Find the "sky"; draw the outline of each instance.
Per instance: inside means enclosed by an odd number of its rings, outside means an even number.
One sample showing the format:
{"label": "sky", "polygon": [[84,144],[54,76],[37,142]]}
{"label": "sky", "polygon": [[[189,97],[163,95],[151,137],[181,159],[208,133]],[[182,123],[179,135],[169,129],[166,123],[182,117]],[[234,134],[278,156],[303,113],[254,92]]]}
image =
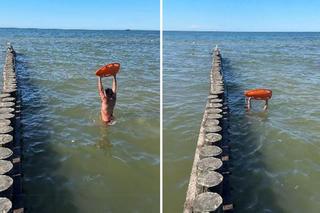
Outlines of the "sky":
{"label": "sky", "polygon": [[320,31],[320,0],[164,0],[163,3],[164,30],[176,30],[199,31],[286,31]]}
{"label": "sky", "polygon": [[159,30],[160,22],[159,16],[160,6],[159,0],[6,0],[1,1],[0,10],[0,27],[33,28],[47,28],[70,29],[128,29],[151,30]]}
{"label": "sky", "polygon": [[[163,10],[164,30],[210,31],[320,31],[320,0],[163,0]],[[0,27],[37,28],[87,29],[121,29],[159,30],[160,20],[159,12],[160,0],[7,0],[1,2],[0,11]]]}

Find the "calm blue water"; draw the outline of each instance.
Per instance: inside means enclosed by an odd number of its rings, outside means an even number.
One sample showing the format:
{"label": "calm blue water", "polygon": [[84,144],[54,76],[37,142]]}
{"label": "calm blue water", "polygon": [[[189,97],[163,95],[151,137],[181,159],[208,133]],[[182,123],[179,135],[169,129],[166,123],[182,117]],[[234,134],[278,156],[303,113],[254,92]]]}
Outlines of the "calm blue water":
{"label": "calm blue water", "polygon": [[[232,174],[231,183],[234,202],[237,212],[309,212],[314,213],[319,212],[320,206],[320,106],[319,86],[320,82],[320,33],[235,33],[193,32],[164,32],[164,212],[182,212],[200,125],[209,89],[209,73],[212,59],[210,53],[216,44],[221,48],[230,109],[230,133],[232,165]],[[261,87],[273,89],[273,96],[270,102],[270,110],[266,113],[261,112],[262,103],[254,103],[254,110],[250,113],[245,113],[243,90]]]}
{"label": "calm blue water", "polygon": [[[159,32],[147,31],[102,31],[14,29],[0,29],[0,66],[4,63],[6,41],[11,41],[18,54],[18,80],[22,93],[23,108],[22,112],[24,152],[23,160],[25,200],[27,210],[33,212],[159,212],[159,132]],[[112,62],[119,62],[123,66],[118,76],[119,89],[117,101],[114,113],[118,124],[107,128],[100,122],[100,100],[97,90],[97,79],[94,73],[100,66]],[[111,86],[111,81],[104,81],[104,84]]]}
{"label": "calm blue water", "polygon": [[[159,32],[34,30],[0,29],[0,42],[2,46],[0,65],[3,65],[6,41],[12,41],[18,53],[18,68],[20,85],[23,90],[24,158],[26,206],[30,211],[63,212],[159,212]],[[164,212],[181,212],[189,179],[195,146],[208,90],[212,48],[218,44],[222,50],[224,61],[226,82],[228,87],[231,116],[230,136],[232,151],[232,180],[234,201],[238,212],[317,212],[320,207],[319,180],[320,176],[319,137],[320,118],[318,89],[320,81],[319,67],[320,63],[320,33],[218,33],[166,32],[164,41]],[[119,61],[123,67],[119,77],[119,97],[115,113],[118,119],[117,125],[107,129],[99,122],[99,100],[96,90],[96,79],[93,73],[96,68],[111,61]],[[260,113],[260,104],[255,104],[253,113],[245,113],[243,90],[257,87],[266,87],[274,90],[268,113]]]}

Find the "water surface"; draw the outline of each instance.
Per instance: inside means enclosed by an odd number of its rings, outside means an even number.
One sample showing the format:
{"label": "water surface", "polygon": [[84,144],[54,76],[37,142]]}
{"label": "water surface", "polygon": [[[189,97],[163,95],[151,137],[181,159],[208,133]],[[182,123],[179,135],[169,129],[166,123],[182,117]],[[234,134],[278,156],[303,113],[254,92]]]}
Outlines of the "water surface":
{"label": "water surface", "polygon": [[[5,43],[10,40],[18,53],[17,59],[19,83],[22,93],[23,108],[22,112],[24,152],[23,163],[26,208],[31,212],[159,212],[159,32],[147,31],[91,31],[69,30],[0,29],[0,43],[2,47],[0,52],[1,66],[3,65],[5,54]],[[97,80],[93,72],[100,66],[111,62],[121,62],[122,68],[118,76],[119,89],[115,111],[117,122],[115,126],[107,127],[100,122],[100,100],[97,90]],[[104,81],[110,88],[112,81]]]}
{"label": "water surface", "polygon": [[[165,32],[164,38],[164,212],[182,212],[200,125],[209,89],[209,73],[212,58],[210,54],[217,43],[222,51],[225,78],[228,90],[230,113],[230,136],[232,164],[232,171],[231,184],[233,188],[232,194],[237,212],[319,212],[320,206],[320,154],[320,110],[319,106],[320,64],[320,33],[232,33],[192,32]],[[249,114],[245,112],[243,90],[264,87],[274,90],[268,113],[261,112],[262,103],[254,103],[254,109]]]}

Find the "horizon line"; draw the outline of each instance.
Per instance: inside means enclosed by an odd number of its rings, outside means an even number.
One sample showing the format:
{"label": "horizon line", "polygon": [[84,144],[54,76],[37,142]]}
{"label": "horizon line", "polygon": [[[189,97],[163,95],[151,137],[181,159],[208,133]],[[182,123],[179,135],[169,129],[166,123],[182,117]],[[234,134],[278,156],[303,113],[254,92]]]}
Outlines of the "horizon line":
{"label": "horizon line", "polygon": [[43,27],[45,28],[39,27],[0,27],[0,29],[27,29],[44,30],[76,30],[93,31],[127,31],[160,31],[160,28],[159,30],[151,29],[136,29],[132,28],[114,29],[98,29],[80,28],[53,28],[47,27],[49,28]]}
{"label": "horizon line", "polygon": [[284,31],[286,30],[282,31],[278,30],[272,31],[267,30],[265,31],[260,30],[262,31],[256,30],[258,31],[241,30],[207,30],[175,30],[169,29],[171,30],[163,30],[163,32],[219,32],[217,33],[222,32],[239,33],[239,32],[242,33],[319,33],[320,31]]}
{"label": "horizon line", "polygon": [[[163,32],[207,32],[228,33],[320,33],[320,31],[285,31],[287,30],[282,31],[278,30],[273,31],[265,30],[267,31],[259,30],[255,31],[245,30],[180,30],[176,30],[170,29],[168,30],[163,30]],[[114,29],[99,29],[79,28],[52,28],[32,27],[0,27],[0,29],[25,29],[46,30],[73,30],[94,31],[160,31],[160,29],[136,29],[132,28]]]}

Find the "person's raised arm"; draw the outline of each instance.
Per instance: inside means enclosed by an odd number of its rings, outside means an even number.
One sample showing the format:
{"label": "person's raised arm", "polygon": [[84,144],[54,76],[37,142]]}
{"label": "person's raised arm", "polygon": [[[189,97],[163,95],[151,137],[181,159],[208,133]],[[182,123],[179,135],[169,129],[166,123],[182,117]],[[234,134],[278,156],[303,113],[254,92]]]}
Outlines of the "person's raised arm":
{"label": "person's raised arm", "polygon": [[116,75],[114,75],[113,78],[112,89],[114,93],[117,93],[118,86],[117,83]]}
{"label": "person's raised arm", "polygon": [[265,112],[268,108],[268,99],[265,100],[265,105],[263,109]]}
{"label": "person's raised arm", "polygon": [[101,98],[101,99],[105,97],[103,90],[103,87],[100,75],[98,78],[98,91]]}

